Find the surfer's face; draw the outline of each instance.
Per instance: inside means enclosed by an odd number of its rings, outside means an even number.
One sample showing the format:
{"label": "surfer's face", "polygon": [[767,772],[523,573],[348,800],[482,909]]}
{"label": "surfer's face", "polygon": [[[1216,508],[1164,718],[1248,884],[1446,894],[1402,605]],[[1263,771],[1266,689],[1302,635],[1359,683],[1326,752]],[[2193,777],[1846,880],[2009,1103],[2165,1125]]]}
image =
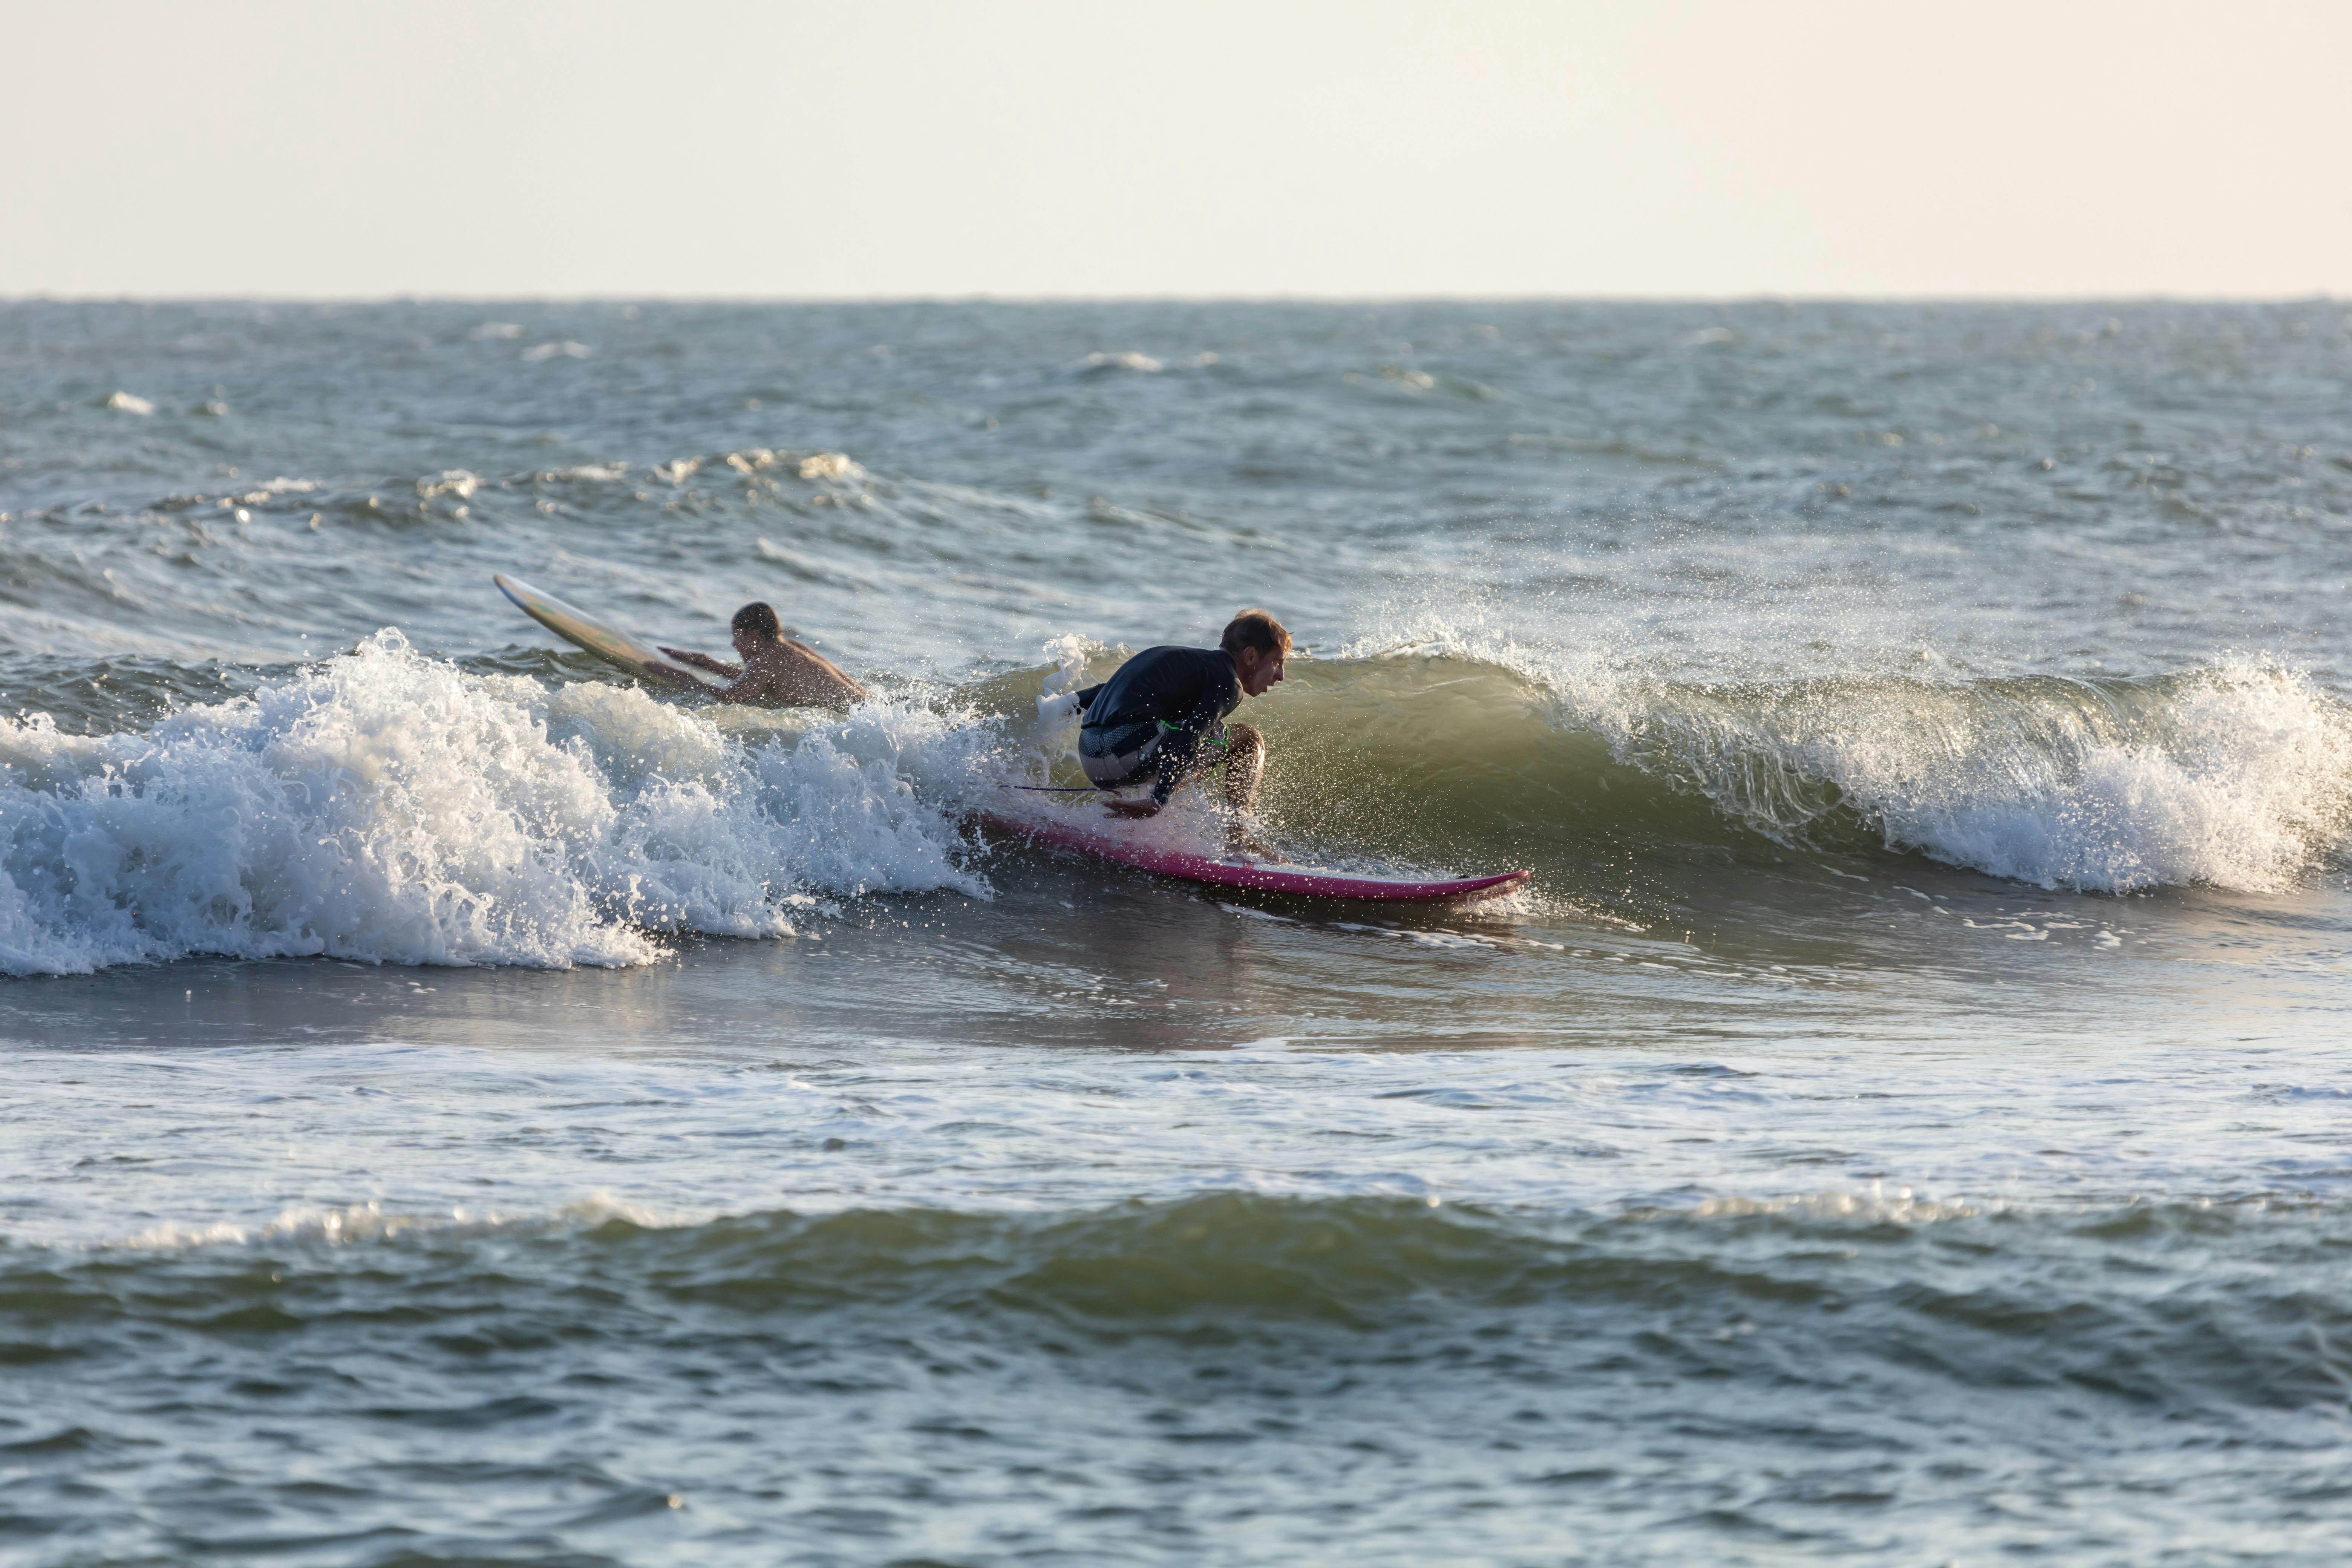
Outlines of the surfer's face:
{"label": "surfer's face", "polygon": [[1245,648],[1234,656],[1239,681],[1245,695],[1257,698],[1284,679],[1284,655],[1277,651]]}

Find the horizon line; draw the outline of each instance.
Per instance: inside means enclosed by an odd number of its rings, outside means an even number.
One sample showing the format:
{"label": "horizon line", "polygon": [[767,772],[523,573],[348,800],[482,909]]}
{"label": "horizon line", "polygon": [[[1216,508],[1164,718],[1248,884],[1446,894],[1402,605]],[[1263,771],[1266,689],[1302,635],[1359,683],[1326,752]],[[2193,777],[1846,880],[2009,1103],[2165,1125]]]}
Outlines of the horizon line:
{"label": "horizon line", "polygon": [[2026,291],[1846,293],[1785,291],[1665,294],[1597,292],[1332,294],[1275,292],[1258,294],[947,292],[868,295],[620,292],[557,293],[394,291],[376,293],[76,293],[44,290],[0,294],[0,307],[36,304],[198,305],[202,304],[298,305],[469,304],[866,306],[993,304],[1017,306],[1141,304],[1190,305],[1318,305],[1340,306],[1605,304],[1655,305],[2098,305],[2139,306],[2165,304],[2287,305],[2351,303],[2325,289],[2303,293],[2163,292],[2075,293]]}

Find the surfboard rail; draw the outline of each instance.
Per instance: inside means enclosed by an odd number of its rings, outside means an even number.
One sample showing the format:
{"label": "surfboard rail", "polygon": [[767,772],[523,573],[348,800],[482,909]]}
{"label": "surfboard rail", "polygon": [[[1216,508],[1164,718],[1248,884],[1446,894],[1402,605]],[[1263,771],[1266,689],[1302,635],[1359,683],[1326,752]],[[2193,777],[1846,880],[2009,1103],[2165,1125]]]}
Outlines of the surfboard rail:
{"label": "surfboard rail", "polygon": [[718,689],[729,684],[728,679],[665,658],[658,649],[519,579],[502,574],[494,575],[494,584],[519,608],[554,635],[642,679],[676,686],[681,674],[703,690]]}
{"label": "surfboard rail", "polygon": [[1274,893],[1366,901],[1471,901],[1502,895],[1531,877],[1529,870],[1518,869],[1468,878],[1422,879],[1377,877],[1321,868],[1249,860],[1223,860],[1093,832],[1082,826],[982,810],[974,818],[991,830],[1045,846],[1079,852],[1131,868],[1189,881]]}

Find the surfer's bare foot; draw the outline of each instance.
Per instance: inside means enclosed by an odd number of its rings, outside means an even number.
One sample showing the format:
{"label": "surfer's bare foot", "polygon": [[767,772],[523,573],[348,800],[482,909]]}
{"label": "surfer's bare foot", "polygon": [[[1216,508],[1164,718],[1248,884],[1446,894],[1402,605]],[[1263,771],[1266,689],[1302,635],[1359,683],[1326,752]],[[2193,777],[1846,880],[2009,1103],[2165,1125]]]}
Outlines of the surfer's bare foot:
{"label": "surfer's bare foot", "polygon": [[1236,829],[1228,833],[1226,844],[1228,857],[1244,857],[1257,860],[1279,864],[1287,864],[1289,858],[1249,833]]}

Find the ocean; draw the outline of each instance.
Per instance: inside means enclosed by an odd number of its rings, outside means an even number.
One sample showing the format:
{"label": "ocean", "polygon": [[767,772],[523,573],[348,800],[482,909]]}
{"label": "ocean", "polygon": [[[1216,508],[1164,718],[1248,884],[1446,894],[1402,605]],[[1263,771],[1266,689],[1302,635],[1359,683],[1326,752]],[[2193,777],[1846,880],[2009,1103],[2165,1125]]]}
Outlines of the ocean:
{"label": "ocean", "polygon": [[[16,1563],[638,1564],[2120,1563],[2336,1563],[2352,1523],[2352,310],[2328,300],[2280,304],[0,303],[0,1561]],[[1320,904],[1170,882],[984,832],[1008,785],[1072,781],[1071,735],[1034,703],[1157,643],[1207,645],[1243,605],[1272,609],[1299,641],[1285,682],[1238,712],[1269,739],[1264,834],[1294,858],[1380,871],[1534,873],[1510,898],[1449,909]],[[490,579],[505,572],[665,642],[725,652],[727,616],[755,598],[874,689],[847,716],[709,708],[646,690],[515,612]],[[1204,799],[1182,795],[1157,832],[1213,834]]]}

